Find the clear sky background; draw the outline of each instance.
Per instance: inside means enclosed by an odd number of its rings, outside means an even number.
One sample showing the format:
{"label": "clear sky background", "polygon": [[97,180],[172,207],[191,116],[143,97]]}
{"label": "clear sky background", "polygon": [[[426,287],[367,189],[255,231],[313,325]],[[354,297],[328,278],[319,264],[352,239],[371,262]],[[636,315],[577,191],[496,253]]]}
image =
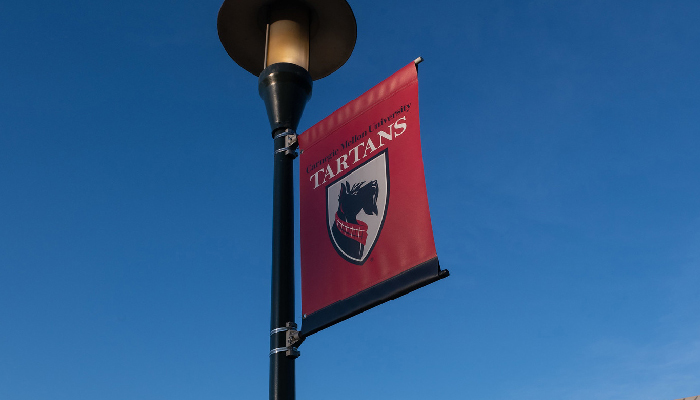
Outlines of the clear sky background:
{"label": "clear sky background", "polygon": [[[371,1],[349,0],[358,22],[358,44],[345,67],[317,82],[299,130],[304,130],[421,55],[426,59],[419,69],[422,137],[428,191],[438,256],[452,276],[314,335],[303,344],[297,364],[298,399],[472,399],[663,400],[700,395],[700,49],[700,1]],[[262,399],[267,397],[270,270],[272,142],[256,79],[226,55],[215,30],[220,1],[38,1],[0,4],[0,400],[163,399]]]}

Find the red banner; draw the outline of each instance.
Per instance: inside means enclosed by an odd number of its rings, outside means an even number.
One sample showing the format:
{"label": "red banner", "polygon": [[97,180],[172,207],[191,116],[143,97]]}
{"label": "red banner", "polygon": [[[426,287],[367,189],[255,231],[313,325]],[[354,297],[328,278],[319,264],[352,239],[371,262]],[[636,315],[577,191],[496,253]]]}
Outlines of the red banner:
{"label": "red banner", "polygon": [[447,271],[440,271],[434,243],[428,205],[419,135],[418,86],[416,65],[411,63],[300,135],[300,203],[303,334],[308,335],[448,275]]}

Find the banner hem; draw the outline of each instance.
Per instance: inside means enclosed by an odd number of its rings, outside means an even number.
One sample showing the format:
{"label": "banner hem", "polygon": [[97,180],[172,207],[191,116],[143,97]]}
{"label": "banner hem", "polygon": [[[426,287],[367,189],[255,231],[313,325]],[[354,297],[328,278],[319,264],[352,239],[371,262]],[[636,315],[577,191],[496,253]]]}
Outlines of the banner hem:
{"label": "banner hem", "polygon": [[301,335],[307,337],[319,331],[350,318],[378,305],[397,298],[450,275],[448,270],[441,270],[437,256],[433,258],[347,298],[336,302],[308,315],[302,322]]}

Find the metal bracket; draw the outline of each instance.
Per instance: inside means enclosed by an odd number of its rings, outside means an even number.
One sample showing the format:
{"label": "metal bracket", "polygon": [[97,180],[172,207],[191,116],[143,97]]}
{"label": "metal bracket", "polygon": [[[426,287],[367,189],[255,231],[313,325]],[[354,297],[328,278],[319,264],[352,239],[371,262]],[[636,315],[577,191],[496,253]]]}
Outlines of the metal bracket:
{"label": "metal bracket", "polygon": [[299,331],[297,331],[297,325],[293,322],[288,322],[285,327],[278,328],[274,329],[270,332],[270,335],[286,332],[286,342],[287,347],[276,348],[271,350],[269,354],[271,356],[276,353],[285,352],[287,357],[292,358],[297,358],[301,355],[297,347],[303,342],[303,338],[300,337]]}
{"label": "metal bracket", "polygon": [[304,339],[301,336],[300,332],[295,329],[292,330],[288,330],[286,334],[286,342],[288,347],[292,347],[296,348],[300,346]]}
{"label": "metal bracket", "polygon": [[298,148],[298,142],[296,132],[290,129],[286,129],[275,135],[274,140],[284,136],[285,142],[284,147],[280,148],[275,151],[275,155],[284,151],[285,155],[292,156],[293,159],[297,157],[296,149]]}

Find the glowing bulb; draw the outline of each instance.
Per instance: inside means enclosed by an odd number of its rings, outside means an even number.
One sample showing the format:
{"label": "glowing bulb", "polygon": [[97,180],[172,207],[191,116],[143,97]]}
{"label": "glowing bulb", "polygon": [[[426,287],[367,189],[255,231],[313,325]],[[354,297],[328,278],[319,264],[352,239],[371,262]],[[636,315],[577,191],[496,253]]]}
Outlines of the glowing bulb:
{"label": "glowing bulb", "polygon": [[277,63],[292,63],[300,66],[308,70],[309,58],[309,15],[307,10],[299,7],[292,8],[288,7],[276,7],[271,14],[271,22],[268,26],[267,49],[265,67]]}

